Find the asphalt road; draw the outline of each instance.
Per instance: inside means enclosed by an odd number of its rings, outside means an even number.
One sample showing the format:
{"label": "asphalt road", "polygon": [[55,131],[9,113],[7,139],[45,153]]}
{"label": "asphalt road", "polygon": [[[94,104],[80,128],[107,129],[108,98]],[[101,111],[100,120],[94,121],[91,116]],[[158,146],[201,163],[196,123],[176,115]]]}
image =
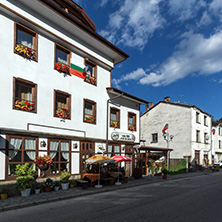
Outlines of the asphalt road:
{"label": "asphalt road", "polygon": [[85,221],[90,222],[111,222],[116,221],[127,222],[134,221],[138,222],[142,221],[167,222],[218,222],[222,221],[222,172],[221,172],[184,179],[172,180],[124,189],[72,199],[46,204],[0,213],[0,222],[64,222],[81,222]]}

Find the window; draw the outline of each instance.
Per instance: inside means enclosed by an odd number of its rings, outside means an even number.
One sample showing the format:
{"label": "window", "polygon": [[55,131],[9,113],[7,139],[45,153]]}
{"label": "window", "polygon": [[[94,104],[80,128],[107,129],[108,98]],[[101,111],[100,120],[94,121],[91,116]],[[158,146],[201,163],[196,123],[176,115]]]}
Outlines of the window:
{"label": "window", "polygon": [[14,52],[28,59],[32,60],[37,61],[37,55],[38,41],[38,37],[37,33],[30,29],[20,24],[16,23],[15,24],[15,35],[14,37],[15,41],[15,45]]}
{"label": "window", "polygon": [[35,112],[36,114],[37,108],[36,110],[37,92],[37,86],[35,83],[19,78],[15,78],[14,76],[13,81],[13,89],[14,87],[13,94],[13,109],[22,110],[22,111]]}
{"label": "window", "polygon": [[96,76],[97,78],[97,68],[96,64],[91,61],[87,60],[85,60],[85,66],[86,76],[85,81],[91,84],[96,85],[97,83]]}
{"label": "window", "polygon": [[117,144],[110,145],[109,143],[107,151],[107,156],[110,157],[117,155],[120,155],[121,153],[121,145]]}
{"label": "window", "polygon": [[61,140],[51,139],[49,141],[48,155],[52,156],[53,164],[51,167],[50,172],[54,174],[61,173],[62,171],[66,171],[70,172],[71,161],[70,158],[70,149],[71,151],[70,141],[65,140]]}
{"label": "window", "polygon": [[84,114],[83,121],[89,123],[96,124],[96,103],[93,101],[89,101],[91,100],[84,99]]}
{"label": "window", "polygon": [[119,128],[120,128],[120,110],[116,108],[112,108],[114,107],[110,108],[110,127]]}
{"label": "window", "polygon": [[70,60],[71,54],[69,50],[57,44],[55,44],[55,69],[60,72],[67,74],[70,74]]}
{"label": "window", "polygon": [[136,131],[136,114],[132,113],[128,113],[128,130],[135,131]]}
{"label": "window", "polygon": [[221,140],[219,140],[219,149],[221,149],[222,148],[221,144]]}
{"label": "window", "polygon": [[196,112],[196,123],[200,123],[200,113]]}
{"label": "window", "polygon": [[158,141],[158,133],[154,133],[153,135],[152,133],[152,143],[157,143]]}
{"label": "window", "polygon": [[221,136],[221,127],[219,125],[218,130],[218,135]]}
{"label": "window", "polygon": [[207,116],[204,116],[204,125],[207,126],[208,126],[207,120]]}
{"label": "window", "polygon": [[209,137],[207,133],[204,133],[204,143],[207,144],[208,143]]}
{"label": "window", "polygon": [[8,166],[6,170],[7,170],[7,175],[10,176],[15,176],[15,172],[16,166],[17,164],[32,163],[34,163],[33,162],[37,155],[37,139],[33,137],[26,137],[12,136],[8,135],[7,138],[8,145],[7,146],[7,156]]}
{"label": "window", "polygon": [[200,142],[200,131],[198,130],[196,130],[196,142]]}
{"label": "window", "polygon": [[54,92],[54,117],[57,117],[65,119],[71,119],[70,110],[71,112],[71,95],[65,92],[60,91],[56,90]]}

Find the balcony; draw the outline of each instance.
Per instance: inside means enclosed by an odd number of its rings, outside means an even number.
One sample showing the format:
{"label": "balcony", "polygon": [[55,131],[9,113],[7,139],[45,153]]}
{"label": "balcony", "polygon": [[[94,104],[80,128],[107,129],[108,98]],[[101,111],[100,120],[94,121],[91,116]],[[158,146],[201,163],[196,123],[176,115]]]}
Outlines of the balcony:
{"label": "balcony", "polygon": [[33,49],[19,43],[16,43],[15,46],[14,52],[19,55],[22,56],[27,59],[34,60],[36,61],[37,57],[37,55],[36,50]]}
{"label": "balcony", "polygon": [[70,75],[70,66],[66,64],[60,62],[56,62],[55,65],[55,69],[60,72],[65,74]]}
{"label": "balcony", "polygon": [[30,112],[35,111],[35,103],[33,101],[25,100],[17,98],[15,98],[14,104],[14,108],[18,110],[21,110]]}

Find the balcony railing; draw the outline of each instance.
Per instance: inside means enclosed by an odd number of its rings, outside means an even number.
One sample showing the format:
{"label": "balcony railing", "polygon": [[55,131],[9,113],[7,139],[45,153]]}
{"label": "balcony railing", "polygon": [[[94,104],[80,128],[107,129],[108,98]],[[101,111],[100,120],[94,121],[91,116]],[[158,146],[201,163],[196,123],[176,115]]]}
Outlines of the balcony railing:
{"label": "balcony railing", "polygon": [[15,109],[26,111],[34,111],[35,109],[35,105],[34,101],[24,100],[19,98],[15,98],[14,105]]}
{"label": "balcony railing", "polygon": [[96,78],[90,75],[86,75],[85,80],[84,81],[94,85],[96,85]]}
{"label": "balcony railing", "polygon": [[55,69],[60,72],[67,74],[71,75],[70,74],[70,66],[66,64],[60,62],[56,62],[55,65]]}
{"label": "balcony railing", "polygon": [[22,43],[16,43],[15,46],[15,53],[16,53],[28,59],[35,60],[36,60],[36,50],[33,49],[21,44]]}

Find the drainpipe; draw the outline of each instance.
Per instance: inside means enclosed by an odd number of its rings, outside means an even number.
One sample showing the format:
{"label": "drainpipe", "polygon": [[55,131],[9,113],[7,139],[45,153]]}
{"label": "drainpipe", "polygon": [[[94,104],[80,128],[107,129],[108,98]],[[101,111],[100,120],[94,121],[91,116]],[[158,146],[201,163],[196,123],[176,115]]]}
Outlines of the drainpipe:
{"label": "drainpipe", "polygon": [[122,97],[124,94],[124,93],[121,94],[107,100],[107,113],[106,128],[106,152],[108,149],[108,127],[109,129],[108,125],[109,127],[108,121],[109,123],[109,114],[108,116],[109,112],[109,102],[118,98]]}

